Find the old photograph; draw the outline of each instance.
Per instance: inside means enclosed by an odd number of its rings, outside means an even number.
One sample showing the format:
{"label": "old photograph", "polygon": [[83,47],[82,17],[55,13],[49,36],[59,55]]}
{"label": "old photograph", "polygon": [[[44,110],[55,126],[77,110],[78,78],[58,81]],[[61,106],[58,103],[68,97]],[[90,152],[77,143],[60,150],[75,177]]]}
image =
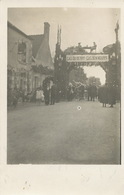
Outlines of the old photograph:
{"label": "old photograph", "polygon": [[121,35],[120,8],[81,8],[61,7],[57,8],[53,7],[31,8],[11,8],[7,10],[8,14],[7,23],[7,164],[54,164],[107,165],[117,165],[121,164]]}

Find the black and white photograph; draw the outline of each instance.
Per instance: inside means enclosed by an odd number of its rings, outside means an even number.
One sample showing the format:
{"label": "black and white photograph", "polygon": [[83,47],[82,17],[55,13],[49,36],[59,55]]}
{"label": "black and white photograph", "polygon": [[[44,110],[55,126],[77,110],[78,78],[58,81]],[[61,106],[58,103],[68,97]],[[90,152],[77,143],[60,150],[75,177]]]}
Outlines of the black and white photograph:
{"label": "black and white photograph", "polygon": [[25,7],[21,8],[17,7],[12,7],[7,9],[7,107],[7,164],[13,164],[17,165],[22,164],[36,164],[91,165],[121,165],[121,33],[120,8],[111,8],[57,7]]}
{"label": "black and white photograph", "polygon": [[18,195],[77,195],[97,195],[123,195],[124,193],[124,140],[123,104],[124,84],[123,77],[124,69],[123,64],[124,40],[123,36],[124,32],[124,0],[71,0],[65,1],[51,0],[26,0],[18,1],[0,0],[0,35],[1,39],[0,50],[1,67],[0,76],[0,182],[0,194],[5,195],[17,194]]}

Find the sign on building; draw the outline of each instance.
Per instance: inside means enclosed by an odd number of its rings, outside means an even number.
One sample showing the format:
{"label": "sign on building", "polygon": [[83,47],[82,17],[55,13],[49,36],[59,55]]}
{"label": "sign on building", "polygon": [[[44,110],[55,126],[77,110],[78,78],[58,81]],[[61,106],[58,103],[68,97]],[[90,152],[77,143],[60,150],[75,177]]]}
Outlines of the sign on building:
{"label": "sign on building", "polygon": [[69,62],[108,62],[109,61],[109,57],[108,54],[94,54],[96,55],[92,54],[90,55],[66,55],[66,61]]}

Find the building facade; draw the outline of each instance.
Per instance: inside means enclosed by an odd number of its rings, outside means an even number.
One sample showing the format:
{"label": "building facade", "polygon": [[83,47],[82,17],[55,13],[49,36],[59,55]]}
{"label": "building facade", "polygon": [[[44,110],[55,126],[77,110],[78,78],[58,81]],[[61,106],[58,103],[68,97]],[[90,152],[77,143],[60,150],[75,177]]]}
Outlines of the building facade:
{"label": "building facade", "polygon": [[29,90],[31,80],[29,72],[31,68],[32,56],[32,45],[31,38],[17,28],[9,22],[8,23],[8,60],[7,64],[8,80],[8,89],[11,89],[18,88],[22,90]]}
{"label": "building facade", "polygon": [[53,64],[49,45],[49,32],[50,26],[48,23],[44,23],[44,34],[38,35],[27,35],[9,22],[8,23],[8,53],[7,72],[8,80],[7,84],[8,90],[19,89],[23,91],[30,92],[34,90],[38,87],[42,85],[44,79],[51,74],[53,68]]}
{"label": "building facade", "polygon": [[35,35],[30,35],[29,37],[31,38],[32,42],[32,65],[33,65],[31,70],[32,80],[32,89],[36,89],[37,87],[42,86],[43,82],[44,81],[46,77],[51,76],[52,71],[54,67],[53,65],[50,48],[49,43],[49,42],[50,24],[46,22],[44,24],[44,32],[43,34]]}
{"label": "building facade", "polygon": [[32,39],[32,55],[34,60],[37,65],[43,65],[41,66],[46,67],[53,68],[53,64],[51,54],[49,43],[49,38],[50,28],[50,24],[46,22],[44,24],[44,33],[39,35],[32,35],[28,36]]}

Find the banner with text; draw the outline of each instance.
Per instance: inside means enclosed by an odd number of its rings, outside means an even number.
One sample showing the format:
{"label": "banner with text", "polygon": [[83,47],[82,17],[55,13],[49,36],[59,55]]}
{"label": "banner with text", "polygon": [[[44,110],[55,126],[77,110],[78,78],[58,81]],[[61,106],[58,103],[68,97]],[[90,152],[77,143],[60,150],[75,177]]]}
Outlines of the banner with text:
{"label": "banner with text", "polygon": [[98,54],[99,55],[95,54],[97,55],[90,54],[92,55],[66,55],[66,61],[69,62],[108,62],[109,60],[109,56],[106,54],[100,54],[102,55]]}

